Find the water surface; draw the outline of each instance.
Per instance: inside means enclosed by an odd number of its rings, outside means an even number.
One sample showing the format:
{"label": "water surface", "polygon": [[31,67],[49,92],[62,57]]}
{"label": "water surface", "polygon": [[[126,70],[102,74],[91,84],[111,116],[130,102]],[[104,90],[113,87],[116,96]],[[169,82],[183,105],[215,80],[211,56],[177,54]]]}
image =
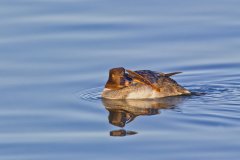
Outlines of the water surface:
{"label": "water surface", "polygon": [[[239,137],[240,129],[240,53],[240,12],[239,8],[240,2],[235,0],[206,0],[195,2],[189,0],[177,1],[142,0],[138,1],[80,0],[36,0],[32,1],[28,0],[0,0],[0,92],[0,159],[8,160],[21,159],[27,160],[78,159],[164,159],[192,159],[239,160],[240,141]],[[147,69],[164,72],[181,71],[185,73],[173,77],[180,84],[194,92],[207,94],[198,96],[168,98],[160,101],[148,101],[116,102],[104,102],[98,97],[107,79],[109,68],[120,66],[134,70]]]}

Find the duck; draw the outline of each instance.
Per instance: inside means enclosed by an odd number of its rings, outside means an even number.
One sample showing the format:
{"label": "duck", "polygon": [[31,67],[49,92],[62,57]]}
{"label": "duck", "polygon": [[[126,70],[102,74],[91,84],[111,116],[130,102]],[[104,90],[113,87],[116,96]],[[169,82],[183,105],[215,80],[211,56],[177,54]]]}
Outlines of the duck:
{"label": "duck", "polygon": [[109,70],[109,76],[101,95],[105,99],[153,99],[174,96],[187,95],[191,95],[191,92],[187,89],[180,85],[174,80],[169,77],[183,72],[175,72],[167,73],[159,72],[148,70],[138,70],[134,71],[127,69],[123,67],[116,67],[118,68],[113,68]]}

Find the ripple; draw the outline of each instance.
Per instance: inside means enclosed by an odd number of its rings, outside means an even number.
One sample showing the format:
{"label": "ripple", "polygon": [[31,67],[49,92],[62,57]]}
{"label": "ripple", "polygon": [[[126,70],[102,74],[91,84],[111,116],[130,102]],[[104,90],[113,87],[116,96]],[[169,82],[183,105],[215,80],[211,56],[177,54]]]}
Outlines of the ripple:
{"label": "ripple", "polygon": [[101,93],[103,89],[103,87],[95,87],[97,88],[92,88],[80,91],[76,93],[77,97],[78,97],[84,100],[89,101],[96,101],[101,99]]}

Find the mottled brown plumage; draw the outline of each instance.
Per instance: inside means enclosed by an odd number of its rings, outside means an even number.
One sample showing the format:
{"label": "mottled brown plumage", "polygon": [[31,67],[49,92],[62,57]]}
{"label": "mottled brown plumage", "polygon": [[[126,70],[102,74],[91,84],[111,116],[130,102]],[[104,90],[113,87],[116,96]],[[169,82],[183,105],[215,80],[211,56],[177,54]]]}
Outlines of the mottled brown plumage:
{"label": "mottled brown plumage", "polygon": [[[109,78],[105,86],[105,88],[102,94],[103,99],[104,98],[111,99],[135,99],[156,98],[180,95],[189,95],[190,91],[179,85],[177,82],[170,78],[170,76],[180,73],[182,72],[178,72],[168,73],[167,74],[159,72],[156,72],[148,70],[142,70],[136,71],[126,70],[122,67],[118,68],[114,68],[109,71]],[[125,72],[127,71],[128,73]]]}

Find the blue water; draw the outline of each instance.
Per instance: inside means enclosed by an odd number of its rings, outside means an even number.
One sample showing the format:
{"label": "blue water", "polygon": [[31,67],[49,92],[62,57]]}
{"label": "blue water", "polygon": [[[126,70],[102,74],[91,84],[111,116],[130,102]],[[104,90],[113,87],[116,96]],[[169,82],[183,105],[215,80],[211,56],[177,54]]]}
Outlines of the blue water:
{"label": "blue water", "polygon": [[[196,1],[184,0],[180,1],[146,0],[133,1],[85,0],[0,0],[0,141],[0,159],[7,160],[58,160],[69,159],[73,160],[86,159],[131,159],[200,160],[204,159],[219,160],[239,160],[240,154],[240,52],[240,2],[236,0],[206,0]],[[120,66],[134,70],[147,69],[164,72],[182,71],[184,73],[173,77],[177,82],[194,92],[203,93],[187,97],[177,97],[155,102],[149,101],[120,102],[116,105],[112,102],[105,102],[100,99],[100,93],[107,79],[109,68]],[[115,122],[120,122],[116,115],[123,117],[123,128],[117,126]]]}

